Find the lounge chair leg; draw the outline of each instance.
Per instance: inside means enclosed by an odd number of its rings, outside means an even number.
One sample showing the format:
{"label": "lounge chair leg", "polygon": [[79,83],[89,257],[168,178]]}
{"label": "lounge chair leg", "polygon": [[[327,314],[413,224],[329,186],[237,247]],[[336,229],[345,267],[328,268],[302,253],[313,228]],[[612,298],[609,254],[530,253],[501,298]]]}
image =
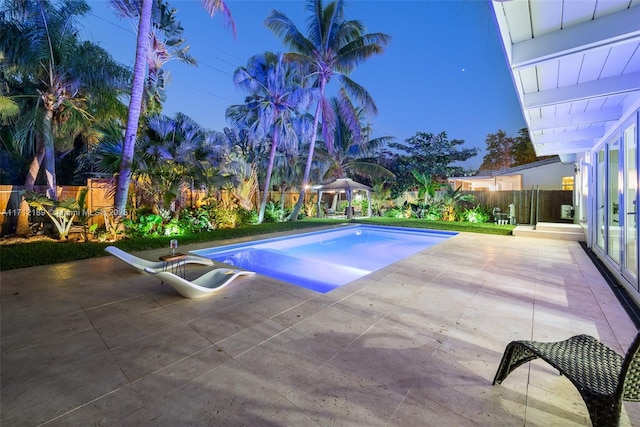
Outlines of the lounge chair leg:
{"label": "lounge chair leg", "polygon": [[507,346],[493,381],[493,384],[501,384],[511,372],[521,365],[538,358],[538,356],[518,341],[514,341]]}

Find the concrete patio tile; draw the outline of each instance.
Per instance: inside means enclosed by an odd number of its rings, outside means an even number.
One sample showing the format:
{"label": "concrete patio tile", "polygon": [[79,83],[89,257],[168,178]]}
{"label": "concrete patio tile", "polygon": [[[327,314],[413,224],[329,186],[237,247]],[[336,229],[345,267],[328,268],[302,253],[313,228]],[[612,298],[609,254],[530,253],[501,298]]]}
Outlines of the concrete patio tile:
{"label": "concrete patio tile", "polygon": [[532,384],[529,385],[527,392],[528,400],[526,416],[527,425],[571,426],[584,426],[590,424],[590,420],[586,406],[574,387],[570,383],[567,379],[556,375],[555,380],[565,380],[569,386],[562,385],[559,393],[554,392],[559,389],[555,386],[554,391],[550,391],[541,389]]}
{"label": "concrete patio tile", "polygon": [[321,311],[294,325],[291,329],[320,344],[328,351],[340,351],[347,347],[363,333],[371,327],[371,322],[357,314],[349,314],[337,309],[329,307],[325,310]]}
{"label": "concrete patio tile", "polygon": [[368,292],[365,290],[349,296],[336,303],[331,305],[331,308],[356,316],[365,317],[373,324],[379,319],[383,318],[395,309],[396,305],[386,301],[384,295],[376,296],[374,291]]}
{"label": "concrete patio tile", "polygon": [[134,342],[120,346],[111,350],[121,369],[131,383],[132,382],[202,350],[210,346],[211,342],[185,324],[181,324],[162,331],[158,331]]}
{"label": "concrete patio tile", "polygon": [[164,309],[159,308],[148,312],[137,315],[124,319],[119,319],[112,321],[94,321],[93,324],[96,330],[110,349],[114,349],[160,334],[173,328],[185,328],[184,322],[174,318]]}
{"label": "concrete patio tile", "polygon": [[475,420],[467,418],[459,414],[452,409],[448,408],[414,393],[411,390],[395,412],[390,418],[386,425],[401,427],[413,427],[423,425],[435,425],[443,427],[476,426],[484,425],[480,420]]}
{"label": "concrete patio tile", "polygon": [[[321,426],[384,426],[404,397],[404,393],[397,393],[398,385],[392,388],[387,384],[366,373],[348,368],[358,365],[357,359],[341,365],[330,363],[323,366],[308,377],[301,380],[297,389],[293,390],[286,395],[287,399],[307,414]],[[413,378],[408,381],[413,383]],[[411,384],[406,384],[407,389]]]}
{"label": "concrete patio tile", "polygon": [[235,358],[240,355],[255,348],[271,338],[275,337],[287,329],[286,327],[270,319],[242,330],[238,333],[234,334],[229,337],[217,342],[218,347],[231,357]]}
{"label": "concrete patio tile", "polygon": [[270,339],[236,357],[235,360],[247,370],[284,396],[291,390],[295,388],[311,374],[317,370],[329,360],[334,357],[336,353],[317,342],[289,329],[274,336]]}
{"label": "concrete patio tile", "polygon": [[34,346],[2,355],[2,382],[1,386],[2,404],[0,424],[13,426],[38,425],[63,414],[87,402],[105,395],[126,384],[126,379],[117,363],[94,331],[86,331],[60,339],[56,344]]}
{"label": "concrete patio tile", "polygon": [[178,389],[183,387],[193,380],[211,371],[221,365],[232,359],[221,347],[211,345],[201,350],[197,351],[143,377],[133,382],[132,384],[137,396],[146,406],[155,401],[170,395]]}
{"label": "concrete patio tile", "polygon": [[[500,386],[491,384],[506,345],[516,339],[560,340],[582,332],[594,335],[616,350],[624,353],[637,333],[632,322],[580,245],[574,242],[461,233],[455,237],[330,292],[322,294],[259,275],[236,281],[222,291],[203,299],[186,299],[154,277],[139,274],[113,257],[1,272],[0,423],[8,426],[57,425],[180,426],[185,425],[330,426],[564,426],[589,424],[586,407],[570,382],[540,360],[518,367]],[[640,405],[627,402],[620,425],[640,425]],[[208,268],[187,268],[187,277],[202,275]],[[165,249],[138,254],[155,260]]]}
{"label": "concrete patio tile", "polygon": [[[11,352],[40,345],[54,343],[67,336],[74,335],[86,331],[93,331],[93,327],[83,312],[79,311],[68,313],[57,313],[45,316],[39,315],[37,311],[30,310],[23,313],[2,314],[2,327],[0,331],[0,346],[4,352]],[[19,325],[15,327],[5,327],[5,325]]]}
{"label": "concrete patio tile", "polygon": [[[228,293],[215,294],[205,298],[193,299],[184,298],[176,293],[176,294],[170,303],[162,305],[165,309],[178,319],[186,323],[191,322],[200,318],[205,318],[216,312],[230,307],[239,303]],[[234,285],[232,283],[230,287]]]}
{"label": "concrete patio tile", "polygon": [[135,297],[112,301],[106,304],[85,310],[85,312],[91,321],[97,325],[103,325],[129,319],[159,309],[160,305],[150,297],[146,295],[140,295]]}
{"label": "concrete patio tile", "polygon": [[184,386],[164,397],[151,403],[148,407],[152,419],[158,427],[192,426],[211,426],[256,425],[255,421],[270,410],[283,397],[261,380],[248,372],[237,362],[230,360],[205,374],[192,380]]}
{"label": "concrete patio tile", "polygon": [[292,307],[287,310],[276,315],[270,319],[284,327],[290,327],[319,312],[326,309],[328,302],[325,301],[324,303],[320,300],[310,300]]}
{"label": "concrete patio tile", "polygon": [[193,330],[213,343],[219,342],[245,329],[253,326],[265,321],[265,317],[251,311],[247,311],[246,306],[242,304],[237,304],[214,312],[207,316],[200,317],[188,323]]}
{"label": "concrete patio tile", "polygon": [[477,374],[477,366],[464,363],[456,358],[452,358],[447,353],[437,352],[425,365],[411,391],[411,399],[433,402],[454,412],[461,418],[472,420],[479,425],[519,425],[524,415],[524,408],[526,401],[526,393],[519,393],[490,384],[493,378]]}
{"label": "concrete patio tile", "polygon": [[310,415],[300,409],[283,397],[276,402],[272,407],[255,418],[253,425],[258,426],[318,426],[321,424],[316,420],[312,419]]}
{"label": "concrete patio tile", "polygon": [[272,289],[262,295],[257,295],[245,302],[239,304],[237,308],[241,310],[251,311],[264,317],[265,318],[271,318],[289,310],[307,301],[307,300],[298,296]]}
{"label": "concrete patio tile", "polygon": [[363,334],[357,341],[361,341],[377,343],[378,346],[392,346],[395,348],[405,348],[409,349],[426,346],[435,351],[441,344],[449,334],[451,325],[444,325],[436,319],[429,319],[418,315],[412,310],[398,311],[392,313],[380,320]]}
{"label": "concrete patio tile", "polygon": [[104,426],[109,425],[151,427],[155,425],[152,420],[149,413],[131,386],[127,385],[82,406],[75,408],[53,420],[46,423],[46,427],[58,427],[99,425]]}
{"label": "concrete patio tile", "polygon": [[60,277],[52,266],[40,266],[23,269],[11,270],[11,273],[5,272],[0,272],[0,280],[2,285],[0,288],[0,296],[5,297],[11,295],[24,295],[37,294],[43,291],[47,291],[54,290],[64,283],[64,279]]}

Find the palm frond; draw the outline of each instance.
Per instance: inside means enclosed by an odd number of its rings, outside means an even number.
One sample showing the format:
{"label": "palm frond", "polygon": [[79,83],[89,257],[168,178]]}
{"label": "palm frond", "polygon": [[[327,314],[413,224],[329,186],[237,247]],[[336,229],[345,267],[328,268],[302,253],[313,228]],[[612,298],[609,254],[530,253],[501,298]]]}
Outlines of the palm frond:
{"label": "palm frond", "polygon": [[203,5],[208,14],[212,17],[218,12],[220,12],[224,19],[226,27],[231,29],[234,38],[238,37],[237,36],[237,29],[230,10],[224,0],[203,0]]}
{"label": "palm frond", "polygon": [[341,96],[347,96],[352,97],[356,100],[358,105],[361,105],[365,112],[368,114],[377,115],[377,108],[373,99],[366,89],[345,75],[339,75],[339,80],[345,92],[341,92]]}
{"label": "palm frond", "polygon": [[0,124],[6,125],[11,123],[15,121],[19,115],[20,111],[19,105],[15,101],[8,97],[0,95]]}
{"label": "palm frond", "polygon": [[283,13],[273,9],[264,22],[265,24],[275,35],[283,40],[284,44],[294,51],[300,53],[310,56],[312,55],[315,49],[313,44],[299,31],[294,23]]}
{"label": "palm frond", "polygon": [[371,179],[392,179],[396,176],[390,171],[384,167],[376,163],[369,162],[360,160],[353,160],[347,163],[347,167],[350,172]]}
{"label": "palm frond", "polygon": [[334,110],[331,106],[331,102],[324,97],[321,101],[322,121],[321,125],[322,131],[322,136],[329,152],[333,151],[333,147],[335,135],[334,134],[337,124],[337,118]]}
{"label": "palm frond", "polygon": [[354,106],[342,87],[339,92],[340,96],[336,100],[336,105],[335,103],[336,110],[339,114],[340,120],[348,130],[353,144],[359,144],[362,139],[363,129],[362,129],[360,113]]}
{"label": "palm frond", "polygon": [[119,17],[124,18],[130,18],[139,17],[140,13],[142,0],[110,0],[109,2],[111,7]]}
{"label": "palm frond", "polygon": [[375,55],[382,53],[390,40],[390,37],[382,33],[367,34],[357,38],[342,46],[340,48],[337,54],[337,69],[344,73],[348,73],[352,71],[354,67]]}

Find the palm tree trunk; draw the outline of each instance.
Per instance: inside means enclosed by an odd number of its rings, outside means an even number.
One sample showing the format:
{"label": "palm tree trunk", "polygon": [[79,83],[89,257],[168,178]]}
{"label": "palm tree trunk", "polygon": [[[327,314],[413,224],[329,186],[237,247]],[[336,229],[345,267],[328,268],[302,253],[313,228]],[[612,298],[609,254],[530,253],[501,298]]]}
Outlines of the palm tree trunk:
{"label": "palm tree trunk", "polygon": [[26,179],[24,184],[25,190],[32,191],[34,189],[37,177],[41,167],[45,154],[44,145],[40,135],[36,135],[35,139],[36,141],[36,148],[34,158],[30,164]]}
{"label": "palm tree trunk", "polygon": [[311,166],[312,164],[317,136],[317,131],[321,109],[324,96],[325,82],[324,78],[321,78],[319,88],[320,94],[318,103],[314,118],[312,130],[312,135],[309,147],[308,156],[303,177],[303,181],[301,186],[298,200],[287,220],[289,221],[293,221],[297,220],[300,211],[304,200],[309,179]]}
{"label": "palm tree trunk", "polygon": [[138,28],[136,54],[131,94],[128,113],[127,124],[123,146],[122,155],[114,200],[114,211],[117,216],[125,216],[129,187],[131,181],[132,167],[136,138],[142,103],[147,63],[147,57],[153,0],[143,0]]}
{"label": "palm tree trunk", "polygon": [[258,224],[261,224],[263,221],[266,208],[267,199],[269,194],[269,190],[271,177],[277,148],[277,134],[275,123],[274,125],[273,139],[270,152],[270,156],[268,166],[265,177],[265,182],[259,214],[258,220]]}
{"label": "palm tree trunk", "polygon": [[54,201],[57,201],[57,188],[55,164],[55,154],[53,132],[52,126],[53,110],[46,109],[43,121],[44,158],[45,173],[47,186],[46,197]]}

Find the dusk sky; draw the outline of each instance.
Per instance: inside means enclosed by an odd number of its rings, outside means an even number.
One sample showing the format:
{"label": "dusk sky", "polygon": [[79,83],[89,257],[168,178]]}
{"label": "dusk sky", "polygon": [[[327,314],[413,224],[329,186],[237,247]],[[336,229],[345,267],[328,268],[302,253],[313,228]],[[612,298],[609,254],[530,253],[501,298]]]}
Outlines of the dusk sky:
{"label": "dusk sky", "polygon": [[[350,76],[371,93],[380,113],[370,119],[376,136],[393,136],[401,142],[419,132],[439,133],[445,131],[450,139],[465,139],[465,147],[478,147],[481,151],[478,156],[465,163],[466,167],[479,168],[484,152],[486,135],[502,129],[513,137],[525,124],[496,30],[489,4],[485,0],[399,1],[353,0],[347,3],[346,14],[348,18],[360,20],[370,32],[383,32],[392,36],[385,52],[360,65]],[[263,24],[271,9],[280,10],[295,22],[299,30],[306,35],[307,1],[226,0],[237,27],[236,40],[220,15],[210,18],[198,0],[169,0],[176,9],[192,54],[198,61],[197,68],[174,60],[165,65],[171,74],[164,113],[171,116],[177,112],[185,113],[206,128],[220,131],[226,126],[225,111],[229,105],[242,103],[246,94],[235,87],[232,80],[233,70],[244,65],[251,56],[267,51],[286,52],[285,45]],[[106,1],[88,1],[93,10],[83,24],[86,38],[98,43],[123,64],[133,66],[135,47],[134,22],[117,18]]]}

